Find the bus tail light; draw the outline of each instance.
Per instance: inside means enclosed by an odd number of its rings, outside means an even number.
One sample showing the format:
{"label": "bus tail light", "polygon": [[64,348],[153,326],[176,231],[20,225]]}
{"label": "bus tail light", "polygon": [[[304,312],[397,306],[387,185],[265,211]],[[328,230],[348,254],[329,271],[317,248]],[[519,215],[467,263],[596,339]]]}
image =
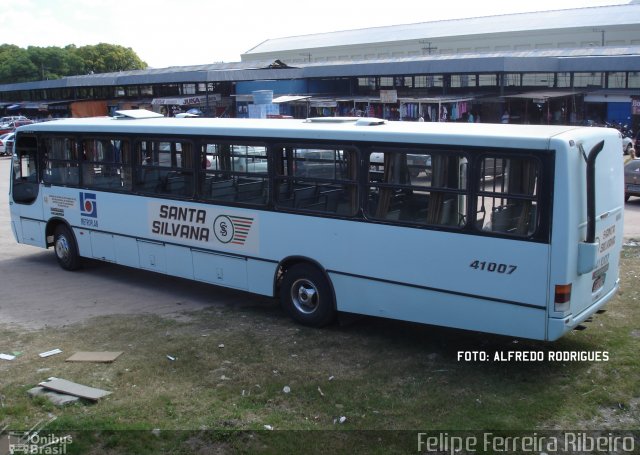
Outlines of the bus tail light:
{"label": "bus tail light", "polygon": [[555,311],[561,312],[569,310],[572,288],[572,284],[566,284],[564,285],[555,285],[555,295],[554,299]]}

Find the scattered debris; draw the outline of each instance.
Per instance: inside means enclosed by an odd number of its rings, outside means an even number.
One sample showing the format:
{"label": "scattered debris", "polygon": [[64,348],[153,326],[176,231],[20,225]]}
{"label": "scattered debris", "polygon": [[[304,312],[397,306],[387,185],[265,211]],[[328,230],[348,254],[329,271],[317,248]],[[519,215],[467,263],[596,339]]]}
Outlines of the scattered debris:
{"label": "scattered debris", "polygon": [[46,381],[39,383],[39,385],[47,389],[66,394],[95,401],[99,400],[99,399],[112,393],[112,392],[86,386],[63,379],[54,378],[50,378]]}
{"label": "scattered debris", "polygon": [[5,360],[11,361],[15,359],[16,356],[14,355],[12,355],[0,353],[0,359]]}
{"label": "scattered debris", "polygon": [[48,390],[41,386],[37,386],[27,391],[28,395],[32,397],[36,397],[41,396],[46,398],[50,401],[55,405],[61,407],[79,401],[79,397],[71,395]]}
{"label": "scattered debris", "polygon": [[218,348],[223,348],[226,346],[222,343],[218,345]]}
{"label": "scattered debris", "polygon": [[119,356],[124,353],[121,351],[117,352],[105,351],[102,352],[77,352],[67,359],[66,358],[66,362],[89,362],[106,363],[110,363],[116,360]]}
{"label": "scattered debris", "polygon": [[43,358],[51,356],[62,353],[62,350],[57,348],[52,350],[44,352],[39,354],[40,357]]}
{"label": "scattered debris", "polygon": [[291,392],[291,388],[288,386],[284,386],[283,391],[286,395],[287,394]]}
{"label": "scattered debris", "polygon": [[169,355],[165,356],[171,361],[175,361],[176,359],[177,358]]}
{"label": "scattered debris", "polygon": [[161,433],[161,430],[157,428],[155,430],[154,428],[151,432],[154,436],[159,437]]}
{"label": "scattered debris", "polygon": [[331,381],[335,379],[335,378],[333,375],[329,377],[328,380]]}
{"label": "scattered debris", "polygon": [[264,425],[265,430],[269,430],[272,431],[273,429],[274,428],[270,425]]}
{"label": "scattered debris", "polygon": [[339,419],[339,423],[342,424],[344,424],[346,422],[347,418],[345,416],[341,416]]}
{"label": "scattered debris", "polygon": [[324,396],[324,394],[319,386],[318,387],[317,389],[321,396]]}

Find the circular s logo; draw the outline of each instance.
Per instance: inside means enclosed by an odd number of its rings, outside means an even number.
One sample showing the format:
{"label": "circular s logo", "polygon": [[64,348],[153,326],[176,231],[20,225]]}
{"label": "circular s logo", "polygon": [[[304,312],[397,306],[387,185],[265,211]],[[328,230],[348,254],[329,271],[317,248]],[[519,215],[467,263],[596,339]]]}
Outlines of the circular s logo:
{"label": "circular s logo", "polygon": [[229,243],[233,239],[234,235],[234,226],[231,220],[228,216],[224,215],[220,215],[215,219],[213,229],[214,227],[214,233],[217,239],[222,243]]}

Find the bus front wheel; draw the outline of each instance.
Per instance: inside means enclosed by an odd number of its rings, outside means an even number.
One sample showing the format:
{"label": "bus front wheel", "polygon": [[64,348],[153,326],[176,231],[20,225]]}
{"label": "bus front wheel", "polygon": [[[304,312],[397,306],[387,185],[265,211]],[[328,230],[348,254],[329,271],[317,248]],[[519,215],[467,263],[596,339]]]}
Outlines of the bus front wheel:
{"label": "bus front wheel", "polygon": [[54,238],[54,249],[57,261],[63,269],[71,271],[76,270],[80,267],[80,259],[74,236],[70,229],[64,225],[60,225],[55,229]]}
{"label": "bus front wheel", "polygon": [[295,265],[285,272],[280,293],[281,304],[287,313],[295,320],[304,325],[316,327],[322,327],[332,322],[335,317],[335,310],[332,291],[328,280],[322,272],[312,265],[303,263]]}

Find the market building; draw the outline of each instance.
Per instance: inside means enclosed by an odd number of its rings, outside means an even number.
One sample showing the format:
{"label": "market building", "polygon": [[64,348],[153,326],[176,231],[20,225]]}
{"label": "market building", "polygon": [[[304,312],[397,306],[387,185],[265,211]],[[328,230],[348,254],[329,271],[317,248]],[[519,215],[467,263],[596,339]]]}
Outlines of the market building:
{"label": "market building", "polygon": [[573,124],[615,122],[640,128],[640,3],[636,1],[622,5],[505,15],[364,29],[268,40],[245,53],[239,62],[76,76],[55,80],[0,85],[0,115],[23,114],[33,118],[103,115],[118,109],[145,108],[168,115],[191,111],[199,115],[244,117],[289,116],[293,117],[358,115],[380,117],[392,120],[464,121]]}

